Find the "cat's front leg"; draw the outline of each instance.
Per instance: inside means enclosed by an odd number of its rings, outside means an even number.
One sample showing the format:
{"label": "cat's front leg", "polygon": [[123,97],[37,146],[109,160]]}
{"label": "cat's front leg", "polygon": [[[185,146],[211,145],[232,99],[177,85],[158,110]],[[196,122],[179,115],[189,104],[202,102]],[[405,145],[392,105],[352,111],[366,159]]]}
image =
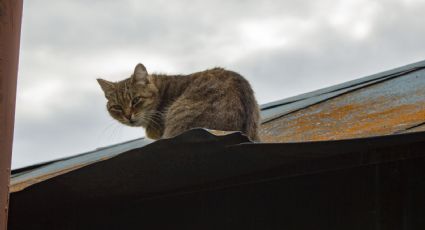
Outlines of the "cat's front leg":
{"label": "cat's front leg", "polygon": [[155,127],[151,125],[148,125],[145,130],[146,134],[147,137],[151,139],[157,140],[161,138],[163,134],[163,129],[161,128]]}

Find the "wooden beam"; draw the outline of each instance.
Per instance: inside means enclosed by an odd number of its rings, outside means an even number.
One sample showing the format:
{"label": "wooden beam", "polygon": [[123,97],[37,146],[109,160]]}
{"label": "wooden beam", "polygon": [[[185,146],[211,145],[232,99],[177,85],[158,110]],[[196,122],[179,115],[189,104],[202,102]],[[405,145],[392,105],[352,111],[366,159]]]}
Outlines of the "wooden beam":
{"label": "wooden beam", "polygon": [[22,12],[23,0],[0,0],[0,230],[7,230],[7,221],[9,194],[9,186],[12,150],[14,123],[17,77],[19,56],[20,36]]}

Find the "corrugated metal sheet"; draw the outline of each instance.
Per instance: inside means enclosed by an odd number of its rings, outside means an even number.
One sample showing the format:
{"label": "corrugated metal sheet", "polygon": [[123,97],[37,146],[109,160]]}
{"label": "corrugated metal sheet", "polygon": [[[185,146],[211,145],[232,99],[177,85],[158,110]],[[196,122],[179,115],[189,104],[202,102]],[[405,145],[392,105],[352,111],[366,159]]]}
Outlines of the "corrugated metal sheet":
{"label": "corrugated metal sheet", "polygon": [[322,90],[289,100],[264,106],[264,122],[261,129],[262,140],[266,142],[294,142],[328,140],[344,139],[385,135],[424,130],[425,114],[425,62],[421,62],[381,74],[375,75],[337,86]]}

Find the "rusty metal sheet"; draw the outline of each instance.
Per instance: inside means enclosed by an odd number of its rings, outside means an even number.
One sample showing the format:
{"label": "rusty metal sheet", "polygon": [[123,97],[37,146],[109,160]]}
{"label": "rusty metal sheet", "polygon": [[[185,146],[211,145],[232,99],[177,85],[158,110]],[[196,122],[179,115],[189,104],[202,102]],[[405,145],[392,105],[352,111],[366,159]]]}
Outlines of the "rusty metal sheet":
{"label": "rusty metal sheet", "polygon": [[299,110],[324,101],[352,91],[361,88],[384,81],[393,77],[394,76],[388,76],[390,77],[385,77],[371,81],[361,84],[356,85],[346,88],[344,88],[333,91],[328,92],[321,94],[308,98],[297,101],[292,102],[279,106],[268,107],[262,110],[261,115],[261,119],[263,123],[273,120],[282,116]]}
{"label": "rusty metal sheet", "polygon": [[425,61],[422,61],[379,73],[361,78],[339,84],[296,96],[261,105],[261,113],[262,121],[266,122],[292,112],[343,94],[359,88],[361,88],[400,76],[404,75],[410,72],[425,68]]}
{"label": "rusty metal sheet", "polygon": [[416,127],[417,125],[425,123],[425,69],[419,69],[382,82],[357,89],[339,96],[285,115],[280,118],[264,123],[261,128],[261,136],[263,141],[268,142],[294,142],[328,140],[344,139],[385,135],[404,132],[410,129],[423,130],[423,127]]}

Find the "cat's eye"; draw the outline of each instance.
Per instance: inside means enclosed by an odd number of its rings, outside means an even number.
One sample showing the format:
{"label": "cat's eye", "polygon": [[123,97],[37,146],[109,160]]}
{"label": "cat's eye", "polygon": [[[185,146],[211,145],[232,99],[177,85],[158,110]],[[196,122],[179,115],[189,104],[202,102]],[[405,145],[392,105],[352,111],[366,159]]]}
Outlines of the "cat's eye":
{"label": "cat's eye", "polygon": [[137,104],[141,101],[141,97],[139,96],[135,97],[132,99],[132,104],[133,106]]}
{"label": "cat's eye", "polygon": [[114,105],[110,107],[110,109],[116,111],[121,112],[122,111],[122,107],[118,105]]}

